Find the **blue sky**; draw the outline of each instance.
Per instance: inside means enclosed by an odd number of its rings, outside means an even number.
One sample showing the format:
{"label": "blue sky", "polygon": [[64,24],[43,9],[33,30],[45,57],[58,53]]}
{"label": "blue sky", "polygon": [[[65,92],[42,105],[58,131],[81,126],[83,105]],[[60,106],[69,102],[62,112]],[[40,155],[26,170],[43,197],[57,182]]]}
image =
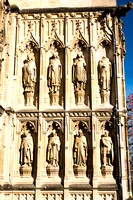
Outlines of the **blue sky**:
{"label": "blue sky", "polygon": [[[125,58],[125,73],[126,89],[126,96],[130,95],[129,94],[129,93],[133,93],[133,9],[129,11],[126,16],[121,18],[122,19],[124,24],[123,29],[123,31],[125,35],[126,43],[125,42],[126,49],[126,53],[127,51]],[[133,0],[117,0],[117,5],[122,5],[127,3],[130,2],[128,1],[133,2]]]}

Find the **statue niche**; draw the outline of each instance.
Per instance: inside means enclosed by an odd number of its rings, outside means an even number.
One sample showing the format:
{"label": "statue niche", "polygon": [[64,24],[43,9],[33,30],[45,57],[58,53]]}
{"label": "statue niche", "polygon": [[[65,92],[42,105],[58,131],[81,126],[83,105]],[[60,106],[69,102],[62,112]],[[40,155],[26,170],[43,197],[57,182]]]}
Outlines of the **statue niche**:
{"label": "statue niche", "polygon": [[104,57],[99,61],[98,66],[98,79],[100,90],[101,100],[101,104],[110,104],[110,92],[111,86],[110,82],[111,84],[112,68],[111,63],[107,57]]}
{"label": "statue niche", "polygon": [[58,49],[54,49],[53,53],[52,51],[52,55],[49,59],[48,74],[48,83],[50,98],[51,105],[59,105],[59,93],[61,84],[62,76],[62,68],[61,64],[57,50]]}
{"label": "statue niche", "polygon": [[27,106],[33,106],[34,104],[35,88],[37,80],[37,76],[36,73],[37,69],[35,61],[35,56],[31,45],[29,43],[29,45],[26,50],[27,57],[23,62],[24,65],[22,71],[23,69],[23,76],[22,78],[24,90],[25,104]]}
{"label": "statue niche", "polygon": [[74,165],[74,172],[76,176],[76,177],[80,177],[81,175],[81,177],[86,176],[86,168],[87,154],[88,156],[87,149],[87,142],[86,138],[83,134],[83,132],[80,128],[78,131],[78,134],[75,139],[73,151],[74,151],[73,155]]}
{"label": "statue niche", "polygon": [[24,175],[28,175],[31,176],[33,161],[33,153],[34,147],[32,135],[34,130],[33,124],[29,122],[24,122],[23,127],[22,125],[21,136],[20,153],[20,174],[24,176]]}
{"label": "statue niche", "polygon": [[103,176],[112,176],[113,168],[113,159],[114,155],[113,144],[111,137],[109,135],[109,131],[105,130],[104,129],[104,134],[101,139],[100,149],[101,151],[101,168]]}
{"label": "statue niche", "polygon": [[60,147],[61,143],[58,134],[57,136],[57,131],[54,129],[53,129],[49,137],[47,149],[47,163],[48,161],[47,172],[49,177],[58,177],[59,175],[59,157]]}
{"label": "statue niche", "polygon": [[77,56],[74,60],[74,62],[72,68],[72,81],[74,86],[76,102],[77,105],[83,105],[84,103],[85,93],[85,89],[87,82],[87,78],[86,63],[82,52],[80,50],[77,54]]}

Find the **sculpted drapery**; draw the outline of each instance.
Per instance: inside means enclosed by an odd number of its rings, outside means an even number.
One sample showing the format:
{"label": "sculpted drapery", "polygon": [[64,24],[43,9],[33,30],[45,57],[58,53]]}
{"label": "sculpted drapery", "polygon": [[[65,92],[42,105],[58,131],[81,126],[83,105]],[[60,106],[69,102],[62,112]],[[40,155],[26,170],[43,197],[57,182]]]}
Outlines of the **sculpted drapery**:
{"label": "sculpted drapery", "polygon": [[34,59],[34,58],[29,55],[27,55],[27,59],[24,61],[23,74],[23,80],[24,88],[29,87],[34,87],[36,80],[36,65]]}
{"label": "sculpted drapery", "polygon": [[58,137],[55,129],[54,129],[51,134],[51,137],[49,137],[48,145],[47,158],[49,164],[53,166],[57,167],[59,162],[59,158],[60,144],[61,144],[60,141],[59,137]]}
{"label": "sculpted drapery", "polygon": [[59,58],[58,53],[56,50],[55,53],[54,51],[51,58],[50,56],[48,71],[48,85],[49,89],[51,92],[55,92],[59,91],[60,86],[62,78],[62,70],[61,63]]}
{"label": "sculpted drapery", "polygon": [[21,166],[26,165],[31,166],[33,162],[33,140],[31,135],[30,130],[28,130],[25,126],[24,130],[22,130],[21,140],[20,151],[20,164]]}
{"label": "sculpted drapery", "polygon": [[74,85],[75,89],[79,90],[83,90],[85,89],[85,85],[87,82],[87,76],[86,67],[86,63],[84,59],[83,53],[82,52],[78,52],[77,55],[77,56],[74,60],[74,62],[72,70],[73,71],[72,74],[72,81]]}
{"label": "sculpted drapery", "polygon": [[78,132],[78,134],[80,135],[76,136],[75,140],[74,149],[74,164],[78,166],[86,166],[87,154],[87,143],[86,138],[83,134],[82,130],[80,129]]}
{"label": "sculpted drapery", "polygon": [[111,63],[107,57],[103,57],[99,62],[99,81],[100,89],[103,90],[108,90],[106,91],[110,90],[111,72],[112,74],[111,70],[112,72],[111,67]]}
{"label": "sculpted drapery", "polygon": [[113,159],[113,143],[111,138],[108,134],[110,133],[106,130],[105,129],[105,133],[101,140],[101,153],[102,165],[106,166],[107,165],[112,165]]}

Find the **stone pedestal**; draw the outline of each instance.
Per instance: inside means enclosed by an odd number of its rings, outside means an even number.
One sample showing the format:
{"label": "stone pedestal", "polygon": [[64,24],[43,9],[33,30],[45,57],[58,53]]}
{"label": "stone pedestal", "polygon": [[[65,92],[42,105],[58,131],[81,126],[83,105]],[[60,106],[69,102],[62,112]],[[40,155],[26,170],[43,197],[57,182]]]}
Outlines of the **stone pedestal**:
{"label": "stone pedestal", "polygon": [[59,167],[55,166],[49,166],[51,165],[47,166],[47,173],[49,178],[59,178]]}
{"label": "stone pedestal", "polygon": [[110,104],[110,90],[102,90],[101,93],[101,103],[104,104]]}
{"label": "stone pedestal", "polygon": [[55,92],[54,94],[54,92],[50,92],[50,104],[51,106],[55,106],[59,105],[59,91]]}
{"label": "stone pedestal", "polygon": [[84,105],[84,101],[85,91],[83,90],[79,90],[75,91],[76,104],[77,106]]}
{"label": "stone pedestal", "polygon": [[103,177],[108,178],[113,178],[113,166],[107,166],[109,165],[105,166],[102,166],[101,170]]}
{"label": "stone pedestal", "polygon": [[30,87],[26,87],[24,92],[25,100],[25,105],[28,106],[33,106],[34,102],[34,90]]}
{"label": "stone pedestal", "polygon": [[21,177],[27,177],[27,178],[32,176],[32,167],[30,166],[21,166],[20,169],[20,173]]}
{"label": "stone pedestal", "polygon": [[74,173],[77,179],[78,178],[85,178],[86,176],[86,166],[78,166],[74,165]]}

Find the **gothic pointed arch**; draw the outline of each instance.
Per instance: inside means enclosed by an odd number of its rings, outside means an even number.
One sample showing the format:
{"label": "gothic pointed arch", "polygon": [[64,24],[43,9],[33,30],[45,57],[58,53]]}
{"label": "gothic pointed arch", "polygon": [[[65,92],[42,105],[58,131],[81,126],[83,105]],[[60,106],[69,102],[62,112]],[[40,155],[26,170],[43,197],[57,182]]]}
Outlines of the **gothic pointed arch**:
{"label": "gothic pointed arch", "polygon": [[112,40],[110,37],[103,37],[101,38],[100,38],[98,42],[98,46],[96,47],[102,46],[103,47],[107,47],[109,45],[110,47]]}
{"label": "gothic pointed arch", "polygon": [[80,20],[76,20],[76,26],[75,35],[72,40],[71,42],[70,49],[71,51],[76,48],[77,45],[81,47],[85,47],[83,48],[89,47],[89,44],[86,40],[82,33],[81,29],[82,29],[81,25],[81,21]]}
{"label": "gothic pointed arch", "polygon": [[51,47],[51,46],[55,46],[57,48],[64,48],[65,47],[64,43],[63,43],[58,35],[56,29],[57,31],[57,26],[56,28],[57,25],[55,21],[52,21],[51,23],[52,27],[50,36],[48,37],[48,41],[46,43],[44,47],[47,52]]}
{"label": "gothic pointed arch", "polygon": [[26,41],[22,42],[20,49],[22,53],[23,52],[26,51],[27,47],[30,45],[32,48],[33,49],[38,51],[40,48],[40,46],[34,37],[32,33],[30,33],[30,36]]}
{"label": "gothic pointed arch", "polygon": [[89,130],[89,125],[87,121],[76,121],[74,124],[73,131],[75,131],[77,133],[79,129],[86,130],[90,131]]}
{"label": "gothic pointed arch", "polygon": [[77,47],[78,46],[85,48],[90,46],[89,45],[88,43],[82,34],[80,30],[78,31],[77,32],[74,37],[71,43],[70,48],[71,51]]}

